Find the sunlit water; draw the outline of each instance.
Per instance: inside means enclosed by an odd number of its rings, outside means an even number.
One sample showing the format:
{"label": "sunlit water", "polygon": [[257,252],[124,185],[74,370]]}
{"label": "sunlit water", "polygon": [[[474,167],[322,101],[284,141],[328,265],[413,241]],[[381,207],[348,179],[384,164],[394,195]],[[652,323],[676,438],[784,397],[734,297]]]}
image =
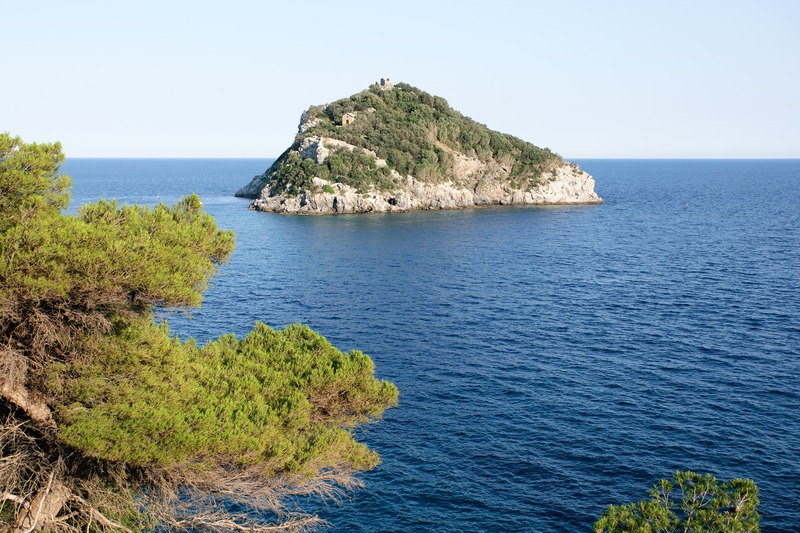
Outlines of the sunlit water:
{"label": "sunlit water", "polygon": [[401,392],[400,406],[359,437],[381,453],[383,464],[363,477],[367,486],[343,506],[322,508],[321,513],[338,531],[586,531],[609,503],[639,500],[656,480],[682,468],[710,472],[722,478],[751,477],[761,488],[762,531],[800,531],[800,161],[654,161],[586,160],[580,164],[594,176],[605,206],[501,208],[385,215],[293,217],[253,212],[232,193],[268,166],[270,160],[68,160],[64,168],[75,180],[73,205],[103,197],[141,203],[171,202],[196,191],[221,226],[237,231],[237,249],[190,322],[178,315],[169,319],[175,333],[205,340],[229,331],[244,335],[258,319],[278,328],[295,321],[309,324],[342,349],[360,349],[374,357],[380,377],[396,382]]}

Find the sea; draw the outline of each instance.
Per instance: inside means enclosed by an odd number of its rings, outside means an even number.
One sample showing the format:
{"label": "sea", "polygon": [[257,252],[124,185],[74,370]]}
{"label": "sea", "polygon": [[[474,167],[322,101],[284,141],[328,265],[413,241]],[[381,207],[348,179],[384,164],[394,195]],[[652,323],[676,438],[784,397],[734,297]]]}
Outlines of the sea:
{"label": "sea", "polygon": [[361,477],[366,486],[340,503],[310,504],[337,532],[535,532],[588,531],[608,505],[644,500],[651,485],[681,469],[713,474],[721,479],[751,477],[759,487],[762,532],[800,532],[800,160],[576,160],[594,178],[603,206],[495,207],[450,211],[304,217],[248,211],[248,200],[233,197],[234,192],[268,167],[272,159],[68,159],[62,169],[74,179],[71,213],[81,204],[104,198],[126,203],[173,203],[191,192],[197,193],[220,227],[236,231],[237,250],[211,283],[201,308],[167,317],[174,335],[203,342],[230,331],[243,337],[258,320],[278,329],[292,323],[309,324],[342,350],[360,349],[374,358],[378,376],[400,387],[399,407],[386,412],[382,421],[357,431],[357,437],[381,454],[382,464]]}

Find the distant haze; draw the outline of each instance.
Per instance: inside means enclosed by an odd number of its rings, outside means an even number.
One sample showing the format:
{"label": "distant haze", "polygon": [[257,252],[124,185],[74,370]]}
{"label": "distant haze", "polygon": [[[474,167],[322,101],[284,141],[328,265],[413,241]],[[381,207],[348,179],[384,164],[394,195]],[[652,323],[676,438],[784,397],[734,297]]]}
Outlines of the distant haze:
{"label": "distant haze", "polygon": [[275,157],[291,144],[301,112],[312,104],[322,104],[356,93],[382,77],[411,84],[446,99],[454,108],[493,129],[512,134],[568,157],[800,157],[800,31],[800,1],[783,1],[529,2],[500,0],[381,3],[362,1],[282,3],[231,0],[227,3],[195,1],[117,3],[79,0],[72,2],[8,2],[4,5],[0,47],[5,51],[0,86],[0,129],[36,142],[61,141],[70,157]]}

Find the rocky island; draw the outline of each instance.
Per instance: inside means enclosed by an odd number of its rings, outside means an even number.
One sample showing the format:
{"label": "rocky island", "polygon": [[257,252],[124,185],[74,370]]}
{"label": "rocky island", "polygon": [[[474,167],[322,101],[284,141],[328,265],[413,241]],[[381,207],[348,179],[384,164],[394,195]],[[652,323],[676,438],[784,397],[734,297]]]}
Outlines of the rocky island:
{"label": "rocky island", "polygon": [[253,198],[250,209],[292,214],[316,214],[394,212],[424,209],[452,209],[491,205],[595,204],[603,202],[594,191],[594,179],[574,163],[568,163],[560,156],[546,148],[540,148],[513,136],[496,132],[452,109],[445,100],[403,83],[395,84],[383,79],[362,92],[323,106],[312,106],[302,114],[297,134],[292,145],[268,169],[235,194],[240,197]]}

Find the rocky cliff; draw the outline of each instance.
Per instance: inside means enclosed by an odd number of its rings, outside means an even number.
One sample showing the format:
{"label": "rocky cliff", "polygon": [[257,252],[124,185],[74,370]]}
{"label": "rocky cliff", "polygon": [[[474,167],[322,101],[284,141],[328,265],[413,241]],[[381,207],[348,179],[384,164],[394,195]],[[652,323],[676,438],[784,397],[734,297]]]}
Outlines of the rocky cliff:
{"label": "rocky cliff", "polygon": [[453,209],[491,205],[594,204],[603,202],[594,191],[594,180],[590,175],[546,149],[541,149],[510,136],[491,131],[452,110],[445,101],[403,84],[388,89],[375,88],[327,106],[313,107],[303,113],[294,143],[266,172],[238,191],[237,196],[253,198],[251,209],[291,214],[315,214],[397,212],[424,209]]}

